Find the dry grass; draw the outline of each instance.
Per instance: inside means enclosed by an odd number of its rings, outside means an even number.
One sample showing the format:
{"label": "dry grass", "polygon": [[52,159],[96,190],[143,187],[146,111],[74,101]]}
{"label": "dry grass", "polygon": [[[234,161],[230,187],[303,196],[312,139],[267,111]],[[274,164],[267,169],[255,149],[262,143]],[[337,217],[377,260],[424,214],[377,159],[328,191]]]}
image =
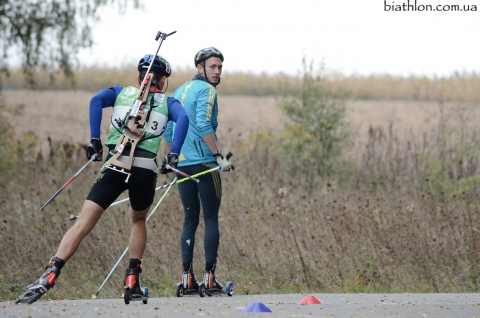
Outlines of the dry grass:
{"label": "dry grass", "polygon": [[[475,73],[462,73],[440,78],[431,78],[424,76],[415,76],[405,77],[386,75],[359,76],[355,75],[349,76],[321,71],[326,91],[340,92],[352,99],[385,100],[443,101],[480,103],[480,92],[477,88],[480,84],[480,75]],[[96,67],[82,68],[75,71],[75,83],[60,74],[56,74],[54,82],[50,81],[50,74],[45,71],[38,71],[36,79],[36,87],[40,90],[69,90],[74,89],[93,92],[114,85],[130,85],[137,76],[136,67],[133,65],[122,68],[102,68]],[[221,95],[277,96],[280,90],[290,92],[299,92],[301,85],[301,79],[296,76],[287,76],[281,73],[275,74],[258,74],[238,72],[230,73],[226,67],[219,90]],[[197,71],[193,69],[174,69],[173,74],[169,79],[168,92],[172,92],[186,81],[190,80]],[[25,79],[21,71],[13,70],[8,78],[0,77],[4,89],[22,89],[26,87]]]}
{"label": "dry grass", "polygon": [[[304,176],[286,174],[276,136],[281,133],[283,119],[271,97],[220,96],[220,141],[223,149],[234,152],[235,171],[223,174],[224,192],[220,223],[222,234],[217,274],[221,281],[232,280],[238,293],[327,292],[450,292],[479,291],[480,235],[480,211],[478,192],[478,150],[471,152],[469,146],[480,146],[477,124],[478,105],[462,103],[443,103],[403,101],[351,101],[348,117],[356,133],[350,150],[345,153],[340,170],[307,195]],[[0,226],[0,298],[13,299],[32,281],[38,278],[70,223],[68,216],[78,213],[100,164],[92,164],[41,213],[37,209],[86,162],[84,150],[79,144],[88,141],[87,105],[91,92],[52,92],[4,91],[8,103],[25,103],[23,114],[13,120],[16,133],[35,131],[45,154],[37,157],[37,148],[26,149],[15,165],[15,178],[5,186],[0,196],[2,211]],[[128,203],[108,210],[66,266],[58,283],[47,296],[54,298],[89,298],[98,288],[127,245],[129,229],[126,212]],[[175,187],[149,222],[149,240],[144,259],[143,283],[150,288],[151,296],[173,296],[181,271],[181,254],[178,242],[184,213]],[[121,297],[125,259],[101,292],[102,297]],[[200,274],[203,265],[203,247],[199,238],[195,254],[195,267]],[[446,181],[434,170],[441,164],[450,164]],[[161,176],[158,182],[162,184],[173,178]],[[52,146],[45,141],[48,135],[54,140]],[[202,221],[197,235],[202,235],[204,229]],[[272,128],[272,135],[265,131],[266,126]]]}
{"label": "dry grass", "polygon": [[[15,127],[15,132],[20,135],[28,132],[32,132],[41,137],[42,149],[46,152],[49,148],[47,139],[50,135],[53,140],[70,140],[77,143],[86,143],[90,137],[90,131],[88,115],[90,99],[94,93],[83,91],[41,91],[19,90],[5,90],[3,93],[6,103],[10,107],[20,107],[23,111],[23,116],[12,117],[12,122]],[[277,127],[280,123],[280,113],[275,107],[275,99],[271,97],[231,96],[220,96],[219,101],[221,108],[219,112],[219,119],[220,123],[219,134],[224,135],[241,137],[249,134],[265,126]],[[108,133],[112,109],[107,107],[104,111],[101,133],[104,141]]]}
{"label": "dry grass", "polygon": [[[85,91],[42,91],[20,90],[6,90],[2,92],[7,105],[11,107],[20,107],[23,111],[23,115],[14,117],[11,121],[15,127],[15,132],[20,135],[28,132],[32,132],[39,136],[44,151],[49,149],[47,137],[57,140],[69,140],[79,143],[86,143],[89,139],[90,130],[88,118],[89,102],[94,93]],[[480,118],[480,109],[476,103],[444,102],[440,107],[438,102],[430,101],[390,100],[351,100],[348,104],[348,119],[357,136],[368,137],[367,133],[370,126],[388,131],[391,124],[394,133],[405,136],[411,133],[419,134],[430,131],[437,126],[442,114],[448,122],[449,127],[456,127],[461,123],[469,125],[475,125],[476,119]],[[238,140],[267,127],[277,131],[282,129],[285,121],[276,105],[276,97],[233,96],[219,95],[220,108],[219,113],[219,136],[227,136],[226,140]],[[106,108],[104,112],[101,132],[104,141],[107,135],[111,113],[111,108]],[[467,129],[473,128],[468,125]]]}

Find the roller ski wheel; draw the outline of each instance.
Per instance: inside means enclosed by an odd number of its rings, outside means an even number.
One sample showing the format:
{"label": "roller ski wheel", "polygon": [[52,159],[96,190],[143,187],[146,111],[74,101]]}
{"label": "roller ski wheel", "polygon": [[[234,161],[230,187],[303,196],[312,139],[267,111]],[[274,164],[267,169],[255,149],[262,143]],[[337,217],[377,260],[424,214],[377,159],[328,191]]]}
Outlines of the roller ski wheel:
{"label": "roller ski wheel", "polygon": [[128,288],[125,288],[124,295],[124,301],[127,306],[131,301],[142,301],[144,305],[145,304],[148,304],[148,288],[146,287],[142,287],[141,292],[136,293],[132,293],[132,289]]}
{"label": "roller ski wheel", "polygon": [[45,294],[49,290],[53,287],[56,281],[61,272],[52,262],[46,266],[46,271],[36,282],[32,284],[27,287],[25,293],[18,298],[15,302],[15,304],[24,303],[31,304],[35,302]]}
{"label": "roller ski wheel", "polygon": [[205,272],[202,284],[202,286],[205,290],[206,295],[210,297],[216,294],[226,294],[231,297],[234,293],[233,287],[233,283],[229,281],[229,282],[226,283],[226,287],[223,286],[215,277],[215,275],[213,271],[209,271],[211,272]]}
{"label": "roller ski wheel", "polygon": [[233,283],[229,281],[228,283],[227,281],[225,288],[220,288],[222,289],[217,288],[205,289],[204,285],[203,288],[207,291],[205,291],[208,296],[210,297],[214,295],[226,294],[227,295],[231,298],[234,294]]}
{"label": "roller ski wheel", "polygon": [[143,292],[144,299],[142,299],[143,304],[148,304],[148,288],[146,287],[144,287],[142,288]]}
{"label": "roller ski wheel", "polygon": [[45,290],[41,287],[40,287],[36,289],[32,289],[28,290],[15,301],[15,304],[24,303],[31,304],[37,301],[42,296],[48,291],[46,290]]}
{"label": "roller ski wheel", "polygon": [[200,297],[205,297],[206,293],[206,289],[204,285],[202,284],[199,288],[198,292],[199,292]]}
{"label": "roller ski wheel", "polygon": [[189,271],[190,272],[183,272],[182,276],[182,280],[177,286],[177,294],[176,292],[177,297],[182,297],[186,295],[193,295],[199,293],[200,293],[200,286],[193,272]]}
{"label": "roller ski wheel", "polygon": [[182,285],[181,283],[177,285],[177,291],[176,293],[177,297],[183,297],[184,295],[184,290],[183,283]]}
{"label": "roller ski wheel", "polygon": [[149,303],[148,302],[148,287],[142,287],[140,283],[139,275],[143,270],[140,268],[127,268],[125,278],[124,297],[124,301],[127,306],[131,301],[141,301],[145,304]]}
{"label": "roller ski wheel", "polygon": [[229,281],[229,282],[226,283],[226,288],[225,286],[226,292],[226,294],[230,297],[232,297],[234,294],[233,283]]}
{"label": "roller ski wheel", "polygon": [[131,298],[130,293],[130,289],[125,289],[124,294],[124,301],[127,306],[130,302]]}

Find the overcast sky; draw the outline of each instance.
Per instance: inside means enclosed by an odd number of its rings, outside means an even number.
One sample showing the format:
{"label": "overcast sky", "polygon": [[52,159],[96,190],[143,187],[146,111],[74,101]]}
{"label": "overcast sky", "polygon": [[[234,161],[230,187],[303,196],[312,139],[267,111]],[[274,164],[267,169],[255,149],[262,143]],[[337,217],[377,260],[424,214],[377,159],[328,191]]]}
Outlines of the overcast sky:
{"label": "overcast sky", "polygon": [[[480,0],[416,0],[417,11],[385,11],[389,8],[406,7],[408,1],[360,0],[245,0],[239,1],[183,0],[142,0],[144,5],[144,10],[130,10],[123,16],[110,8],[101,11],[101,22],[96,25],[93,34],[94,45],[92,49],[81,51],[80,58],[82,65],[136,63],[145,54],[155,52],[158,46],[154,39],[157,31],[167,32],[178,31],[162,43],[159,54],[163,56],[175,67],[193,67],[193,57],[199,49],[209,46],[214,46],[221,50],[225,56],[224,71],[242,71],[297,74],[301,68],[303,55],[317,63],[324,62],[327,69],[337,71],[347,75],[354,73],[364,75],[376,74],[444,76],[463,71],[480,73]],[[427,5],[449,9],[444,5],[459,5],[460,10],[470,8],[470,11],[418,11]],[[410,0],[410,5],[415,5],[415,0]]]}

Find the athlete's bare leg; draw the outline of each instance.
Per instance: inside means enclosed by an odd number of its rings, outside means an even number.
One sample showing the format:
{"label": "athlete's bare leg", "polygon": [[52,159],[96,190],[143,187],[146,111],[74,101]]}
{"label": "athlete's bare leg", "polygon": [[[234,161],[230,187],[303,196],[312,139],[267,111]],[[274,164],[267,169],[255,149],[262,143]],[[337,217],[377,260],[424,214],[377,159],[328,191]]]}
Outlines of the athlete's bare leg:
{"label": "athlete's bare leg", "polygon": [[102,215],[105,210],[96,203],[89,200],[85,200],[80,216],[75,223],[66,233],[62,239],[55,256],[67,262],[75,252],[86,235],[90,233]]}
{"label": "athlete's bare leg", "polygon": [[130,208],[131,224],[131,232],[129,242],[129,252],[130,258],[135,259],[141,260],[146,246],[147,236],[146,222],[147,214],[150,208],[150,207],[142,211],[136,211]]}

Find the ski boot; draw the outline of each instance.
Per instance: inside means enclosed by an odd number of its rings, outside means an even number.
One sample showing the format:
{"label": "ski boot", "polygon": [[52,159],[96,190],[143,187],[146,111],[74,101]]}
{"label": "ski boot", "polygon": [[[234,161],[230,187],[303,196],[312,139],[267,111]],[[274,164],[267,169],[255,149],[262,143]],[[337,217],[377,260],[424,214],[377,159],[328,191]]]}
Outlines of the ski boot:
{"label": "ski boot", "polygon": [[212,296],[215,294],[226,294],[231,297],[234,293],[233,286],[233,282],[227,282],[225,288],[215,277],[214,271],[213,270],[209,271],[206,271],[203,276],[203,280],[201,285],[199,289],[199,293],[201,297],[204,297],[206,293],[208,296]]}
{"label": "ski boot", "polygon": [[136,268],[127,268],[125,277],[124,282],[124,302],[128,305],[132,301],[141,301],[145,304],[149,303],[148,302],[148,287],[142,287],[140,282],[139,275],[142,271],[141,267]]}
{"label": "ski boot", "polygon": [[59,268],[55,264],[56,258],[52,258],[50,262],[46,267],[46,272],[35,282],[27,287],[25,293],[18,298],[15,302],[15,304],[22,303],[26,303],[30,305],[35,302],[49,290],[53,287],[57,279],[61,272]]}
{"label": "ski boot", "polygon": [[185,295],[191,295],[199,292],[199,283],[193,271],[189,270],[190,271],[185,271],[183,272],[181,282],[178,284],[177,289],[177,297],[182,297]]}

